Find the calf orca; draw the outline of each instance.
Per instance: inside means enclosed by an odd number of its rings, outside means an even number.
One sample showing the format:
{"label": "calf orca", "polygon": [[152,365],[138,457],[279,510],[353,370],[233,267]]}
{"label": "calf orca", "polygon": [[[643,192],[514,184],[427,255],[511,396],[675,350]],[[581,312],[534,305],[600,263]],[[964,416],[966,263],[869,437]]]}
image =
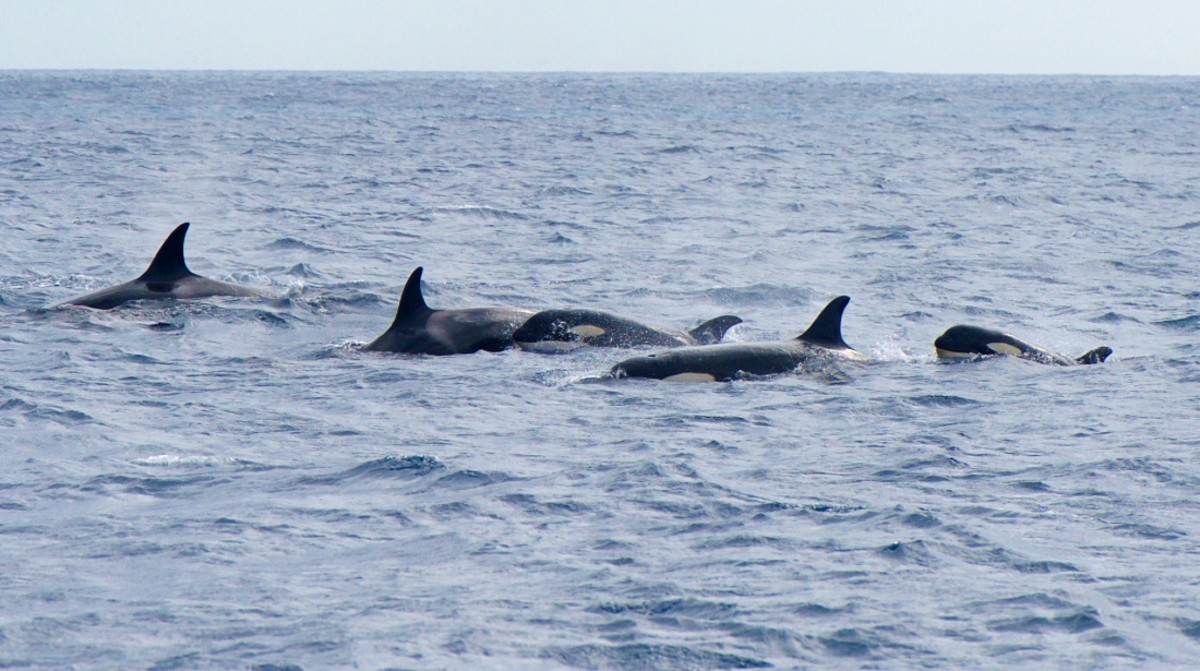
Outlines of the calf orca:
{"label": "calf orca", "polygon": [[789,341],[760,343],[734,343],[687,347],[628,359],[617,364],[609,372],[613,378],[634,377],[658,379],[668,381],[726,381],[745,376],[761,376],[789,372],[807,361],[824,357],[834,357],[863,361],[866,357],[845,343],[841,334],[841,320],[850,298],[841,295],[831,301],[803,334]]}
{"label": "calf orca", "polygon": [[734,315],[724,315],[708,321],[687,332],[656,327],[602,311],[582,309],[555,309],[540,312],[529,318],[512,336],[521,349],[545,352],[566,351],[586,346],[627,348],[640,347],[676,347],[717,343],[721,341],[729,328],[743,321]]}
{"label": "calf orca", "polygon": [[470,353],[482,350],[495,352],[515,346],[512,333],[532,315],[535,311],[512,308],[486,308],[435,310],[426,305],[421,289],[422,266],[412,272],[403,290],[393,323],[384,333],[363,348],[367,350],[413,354],[445,355]]}
{"label": "calf orca", "polygon": [[190,224],[186,222],[176,227],[163,243],[146,271],[136,279],[68,300],[55,306],[78,305],[103,310],[111,309],[129,301],[168,299],[192,299],[216,296],[265,296],[265,292],[253,288],[240,286],[206,278],[195,274],[188,269],[184,256],[184,240]]}
{"label": "calf orca", "polygon": [[950,328],[935,340],[934,344],[937,357],[947,359],[969,359],[992,355],[1009,355],[1041,363],[1059,365],[1094,364],[1104,362],[1113,350],[1106,346],[1097,347],[1073,359],[1067,356],[1045,350],[997,330],[968,325],[957,325]]}

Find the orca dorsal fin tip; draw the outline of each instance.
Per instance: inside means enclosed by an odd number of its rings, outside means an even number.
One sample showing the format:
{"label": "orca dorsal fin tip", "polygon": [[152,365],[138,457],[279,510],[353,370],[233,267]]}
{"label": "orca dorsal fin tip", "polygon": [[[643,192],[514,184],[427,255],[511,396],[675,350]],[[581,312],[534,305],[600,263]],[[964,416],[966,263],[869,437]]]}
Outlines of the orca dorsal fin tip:
{"label": "orca dorsal fin tip", "polygon": [[147,269],[138,279],[149,281],[173,281],[193,274],[186,264],[184,252],[184,245],[190,222],[184,222],[175,228],[164,241]]}
{"label": "orca dorsal fin tip", "polygon": [[431,312],[424,300],[421,287],[421,280],[423,272],[423,267],[418,266],[410,275],[402,292],[393,326],[421,317]]}
{"label": "orca dorsal fin tip", "polygon": [[841,324],[844,311],[850,301],[849,296],[842,295],[835,298],[829,302],[805,332],[795,339],[827,347],[850,349],[844,341],[841,334]]}

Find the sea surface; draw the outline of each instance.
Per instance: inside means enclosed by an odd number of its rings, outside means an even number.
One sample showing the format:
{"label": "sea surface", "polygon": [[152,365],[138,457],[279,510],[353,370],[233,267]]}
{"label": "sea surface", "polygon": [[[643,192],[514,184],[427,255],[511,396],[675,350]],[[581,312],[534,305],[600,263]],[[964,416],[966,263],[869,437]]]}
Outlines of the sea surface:
{"label": "sea surface", "polygon": [[[0,73],[0,667],[43,670],[600,669],[1196,669],[1200,663],[1200,86],[1196,78],[483,74],[24,72]],[[851,295],[843,335],[872,361],[821,366],[771,378],[707,384],[602,379],[613,363],[641,352],[598,350],[556,356],[510,351],[439,358],[361,352],[391,322],[404,279],[420,265],[431,307],[594,307],[679,329],[727,312],[744,318],[729,339],[746,342],[794,337],[833,296]],[[196,273],[270,290],[274,297],[138,303],[106,312],[53,304],[140,275],[168,232],[189,220],[188,258]],[[951,365],[933,358],[933,338],[957,322],[991,326],[1072,356],[1105,343],[1116,351],[1103,366],[1052,367],[1006,357]]]}

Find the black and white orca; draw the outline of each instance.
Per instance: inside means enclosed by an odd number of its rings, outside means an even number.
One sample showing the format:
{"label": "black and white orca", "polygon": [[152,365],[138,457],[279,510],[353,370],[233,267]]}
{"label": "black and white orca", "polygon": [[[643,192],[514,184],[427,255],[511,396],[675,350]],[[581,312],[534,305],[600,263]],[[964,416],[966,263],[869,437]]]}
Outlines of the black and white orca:
{"label": "black and white orca", "polygon": [[365,350],[414,354],[446,355],[488,351],[495,352],[516,346],[512,334],[536,311],[513,308],[482,308],[435,310],[427,307],[421,289],[422,266],[412,272],[403,290],[393,323],[383,334],[366,346]]}
{"label": "black and white orca", "polygon": [[957,325],[950,328],[937,338],[934,343],[937,356],[943,359],[972,359],[984,356],[999,355],[1013,356],[1041,363],[1059,365],[1094,364],[1104,362],[1112,353],[1112,349],[1106,346],[1098,347],[1074,358],[1043,349],[997,330],[969,325]]}
{"label": "black and white orca", "polygon": [[193,299],[221,296],[256,297],[270,295],[260,290],[227,283],[200,276],[190,271],[186,264],[184,254],[184,241],[190,224],[186,222],[176,227],[163,243],[146,271],[136,279],[68,300],[55,306],[78,305],[103,310],[111,309],[129,301],[173,299]]}
{"label": "black and white orca", "polygon": [[750,343],[731,343],[688,347],[631,358],[617,364],[610,370],[610,376],[616,378],[632,377],[691,382],[725,381],[750,376],[763,376],[789,372],[807,362],[823,358],[835,358],[864,361],[868,358],[846,344],[841,335],[841,324],[844,311],[850,299],[841,295],[829,303],[804,333],[794,339],[778,342]]}
{"label": "black and white orca", "polygon": [[531,317],[514,333],[513,338],[522,349],[543,352],[562,352],[584,347],[605,347],[622,348],[655,347],[670,348],[719,343],[731,327],[743,321],[734,315],[724,315],[708,321],[688,331],[660,328],[603,311],[584,309],[554,309],[539,312]]}

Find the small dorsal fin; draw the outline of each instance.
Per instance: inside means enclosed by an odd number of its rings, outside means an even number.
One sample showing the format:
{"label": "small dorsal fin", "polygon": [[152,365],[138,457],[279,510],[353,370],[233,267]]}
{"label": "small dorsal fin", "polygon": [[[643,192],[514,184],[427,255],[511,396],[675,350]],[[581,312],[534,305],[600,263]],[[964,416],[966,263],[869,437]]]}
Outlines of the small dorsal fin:
{"label": "small dorsal fin", "polygon": [[1081,364],[1097,364],[1103,362],[1112,354],[1113,350],[1106,346],[1101,346],[1087,352],[1075,359],[1076,363]]}
{"label": "small dorsal fin", "polygon": [[723,315],[700,324],[688,332],[699,344],[712,344],[720,342],[724,337],[727,331],[734,326],[743,322],[742,318],[732,315]]}
{"label": "small dorsal fin", "polygon": [[186,266],[184,254],[184,240],[190,224],[186,222],[176,227],[163,243],[146,271],[137,279],[152,282],[167,282],[174,281],[194,274]]}
{"label": "small dorsal fin", "polygon": [[849,296],[839,296],[831,301],[821,312],[807,330],[795,339],[826,347],[850,349],[841,336],[841,324],[844,311],[850,300]]}
{"label": "small dorsal fin", "polygon": [[431,312],[424,300],[421,289],[421,279],[424,267],[417,267],[410,275],[403,290],[398,306],[396,316],[389,330],[416,320],[423,320]]}

